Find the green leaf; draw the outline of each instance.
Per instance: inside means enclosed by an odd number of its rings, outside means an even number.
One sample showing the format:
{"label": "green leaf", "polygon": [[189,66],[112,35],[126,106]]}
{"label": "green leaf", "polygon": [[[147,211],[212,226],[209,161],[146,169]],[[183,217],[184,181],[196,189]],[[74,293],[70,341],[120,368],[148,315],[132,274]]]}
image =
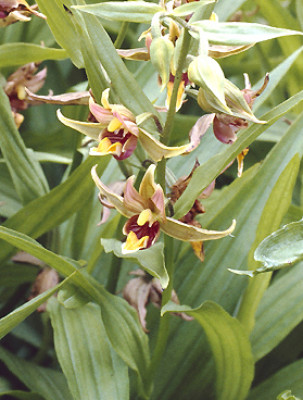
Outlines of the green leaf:
{"label": "green leaf", "polygon": [[72,397],[69,391],[64,377],[62,373],[49,368],[45,368],[24,360],[15,356],[3,348],[0,348],[0,358],[6,365],[10,371],[14,374],[32,391],[38,393],[47,400],[72,400]]}
{"label": "green leaf", "polygon": [[25,400],[46,400],[38,394],[33,392],[29,392],[18,390],[6,390],[1,391],[0,389],[0,398],[3,396],[11,396],[16,399]]}
{"label": "green leaf", "polygon": [[201,164],[195,171],[191,180],[187,188],[177,201],[174,207],[175,211],[174,218],[178,219],[185,215],[190,209],[194,201],[199,195],[221,172],[231,161],[233,161],[242,150],[247,147],[262,133],[270,126],[293,107],[299,104],[303,99],[303,90],[296,95],[282,103],[266,114],[262,115],[261,119],[267,121],[267,125],[252,125],[238,134],[238,138],[231,146],[223,147],[223,150],[209,159],[206,163]]}
{"label": "green leaf", "polygon": [[[94,49],[94,56],[87,54],[85,61],[85,65],[88,72],[88,76],[95,79],[88,79],[96,98],[100,100],[102,88],[98,80],[104,81],[104,75],[100,67],[100,63],[105,70],[110,80],[111,90],[111,95],[114,95],[114,99],[121,102],[131,111],[136,115],[146,112],[150,112],[158,116],[158,114],[136,81],[133,75],[129,72],[124,63],[119,56],[110,38],[104,29],[102,25],[95,16],[87,13],[83,13],[75,9],[75,15],[77,19],[79,26],[82,30],[83,40],[83,46]],[[129,1],[127,4],[133,3]]]}
{"label": "green leaf", "polygon": [[126,258],[138,263],[139,265],[151,275],[159,279],[164,290],[167,287],[169,280],[168,274],[165,267],[164,258],[163,247],[163,243],[157,243],[150,248],[143,251],[139,251],[135,253],[131,254],[123,254],[122,251],[121,242],[117,240],[113,239],[101,239],[101,243],[106,253],[110,252],[114,252],[115,255],[120,258]]}
{"label": "green leaf", "polygon": [[274,399],[283,391],[285,391],[285,388],[289,388],[297,396],[303,396],[303,383],[302,379],[303,373],[303,360],[299,360],[288,366],[279,371],[275,374],[263,382],[253,389],[247,399],[248,400],[265,400]]}
{"label": "green leaf", "polygon": [[220,21],[227,21],[242,5],[247,0],[233,0],[232,2],[228,1],[224,0],[226,1],[218,1],[215,6],[214,12],[218,15]]}
{"label": "green leaf", "polygon": [[[74,213],[86,205],[87,201],[95,187],[90,175],[90,170],[96,163],[95,157],[89,157],[81,166],[77,168],[65,182],[53,189],[46,195],[35,200],[26,206],[10,218],[5,221],[4,226],[27,234],[35,238],[40,236],[44,233],[55,227],[70,217]],[[0,260],[4,260],[12,254],[13,250],[12,246],[1,244],[0,249]],[[105,169],[109,161],[108,157],[96,160],[99,162],[98,173],[102,173]]]}
{"label": "green leaf", "polygon": [[15,186],[15,189],[23,202],[26,203],[36,198],[45,194],[48,190],[48,184],[40,166],[33,158],[31,152],[26,148],[13,120],[10,104],[8,98],[1,87],[0,89],[0,147]]}
{"label": "green leaf", "polygon": [[199,2],[195,2],[187,3],[181,5],[173,9],[170,15],[178,16],[180,17],[189,15],[197,11],[200,11],[200,8],[204,8],[206,5],[217,2],[215,1],[217,0],[200,0]]}
{"label": "green leaf", "polygon": [[84,12],[89,13],[107,19],[115,21],[122,21],[140,23],[150,23],[155,13],[165,11],[161,6],[155,3],[150,3],[143,1],[138,0],[133,2],[121,2],[117,1],[113,2],[104,2],[96,4],[82,6],[72,7]]}
{"label": "green leaf", "polygon": [[277,400],[301,400],[299,399],[293,395],[292,394],[290,390],[285,390],[287,391],[284,391],[278,395]]}
{"label": "green leaf", "polygon": [[47,0],[38,0],[37,3],[41,12],[47,16],[47,22],[58,44],[67,51],[73,62],[78,68],[83,67],[83,58],[80,49],[78,35],[73,22],[73,16],[70,12],[70,7],[74,4],[78,4],[79,2],[75,0],[53,0],[50,2]]}
{"label": "green leaf", "polygon": [[296,0],[296,11],[298,19],[300,23],[302,30],[303,28],[303,4],[300,0]]}
{"label": "green leaf", "polygon": [[254,256],[255,260],[263,263],[265,268],[288,266],[297,261],[302,260],[303,256],[303,219],[302,220],[285,225],[285,226],[264,239],[259,245],[255,251]]}
{"label": "green leaf", "polygon": [[46,60],[61,60],[67,58],[68,56],[65,50],[52,48],[48,48],[34,44],[28,43],[7,43],[0,46],[0,68],[10,66],[14,66],[26,64],[32,62],[40,62]]}
{"label": "green leaf", "polygon": [[206,301],[200,307],[193,309],[187,306],[179,306],[172,302],[167,303],[162,309],[162,315],[166,312],[184,312],[194,317],[204,330],[212,350],[216,365],[217,375],[216,386],[217,400],[244,400],[250,387],[254,373],[254,365],[249,340],[246,333],[238,320],[232,317],[219,305],[211,301]]}
{"label": "green leaf", "polygon": [[194,27],[202,29],[210,43],[236,46],[247,45],[283,36],[296,35],[303,35],[303,32],[292,30],[272,27],[270,26],[254,23],[236,22],[232,22],[222,23],[208,20],[204,20],[190,24]]}
{"label": "green leaf", "polygon": [[301,263],[294,267],[288,272],[273,282],[266,291],[261,302],[256,314],[256,324],[251,336],[251,341],[255,360],[259,360],[276,347],[303,319],[301,311],[303,306],[302,282],[303,274],[303,264]]}
{"label": "green leaf", "polygon": [[41,305],[45,302],[59,289],[66,284],[69,278],[68,278],[53,288],[46,291],[24,304],[13,311],[11,313],[0,319],[0,339],[2,338],[31,314]]}
{"label": "green leaf", "polygon": [[77,272],[71,277],[71,281],[102,307],[102,318],[110,341],[114,349],[123,360],[138,374],[139,380],[139,391],[146,398],[151,390],[149,378],[147,372],[149,365],[149,356],[148,339],[139,323],[137,312],[122,299],[107,292],[102,285],[98,284],[91,276],[87,275],[77,269],[80,265],[74,261],[66,259],[46,249],[33,239],[25,235],[4,227],[0,227],[0,237],[17,247],[35,256],[54,268],[61,274],[68,275]]}
{"label": "green leaf", "polygon": [[128,370],[126,365],[111,348],[102,322],[100,306],[90,303],[78,308],[71,310],[60,305],[54,298],[48,305],[48,309],[50,312],[51,320],[54,331],[54,339],[56,352],[63,371],[67,379],[70,390],[75,400],[93,400],[97,399],[104,400],[121,400],[129,398]]}
{"label": "green leaf", "polygon": [[[265,91],[260,96],[255,99],[253,106],[253,110],[254,112],[263,105],[265,101],[269,98],[274,90],[278,85],[282,79],[287,73],[291,67],[303,50],[303,45],[293,53],[285,60],[275,68],[269,73],[269,81]],[[262,86],[264,79],[262,78],[253,86],[253,90],[256,90]]]}

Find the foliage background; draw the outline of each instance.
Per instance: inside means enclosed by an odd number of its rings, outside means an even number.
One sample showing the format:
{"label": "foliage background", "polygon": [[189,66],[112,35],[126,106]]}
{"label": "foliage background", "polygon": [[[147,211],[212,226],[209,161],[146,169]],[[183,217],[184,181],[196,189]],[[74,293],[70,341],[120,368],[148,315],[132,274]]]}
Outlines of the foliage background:
{"label": "foliage background", "polygon": [[[28,108],[19,134],[14,126],[6,96],[1,91],[0,108],[1,152],[0,169],[1,219],[3,226],[0,231],[1,286],[0,297],[1,312],[0,331],[3,338],[0,351],[1,367],[0,395],[26,399],[134,399],[149,388],[146,362],[148,350],[147,336],[140,331],[135,314],[119,296],[113,297],[101,285],[109,288],[109,270],[118,260],[112,253],[104,254],[99,238],[111,238],[122,224],[117,214],[105,225],[98,227],[100,208],[89,170],[97,162],[105,183],[123,178],[115,160],[88,158],[80,135],[60,123],[56,117],[57,106],[45,105]],[[294,395],[303,397],[302,326],[302,262],[282,271],[259,275],[252,279],[232,274],[227,268],[244,270],[258,267],[252,254],[261,240],[284,224],[302,218],[302,171],[301,160],[303,148],[302,80],[303,60],[301,36],[292,36],[259,43],[248,51],[219,61],[228,79],[243,88],[243,72],[248,73],[253,84],[259,85],[266,72],[272,72],[270,86],[256,105],[257,117],[265,115],[270,123],[266,127],[253,126],[240,134],[235,148],[230,148],[216,141],[210,131],[203,139],[199,148],[188,156],[169,160],[168,167],[176,177],[188,174],[196,158],[204,165],[205,175],[199,178],[210,181],[239,151],[255,139],[245,160],[245,173],[241,179],[236,179],[236,170],[233,166],[218,179],[215,194],[203,203],[207,211],[200,219],[204,228],[224,229],[234,217],[238,221],[234,237],[205,243],[206,260],[202,265],[185,242],[175,242],[174,261],[177,269],[173,282],[181,303],[196,307],[205,301],[211,301],[223,307],[212,309],[214,323],[201,312],[204,323],[188,322],[172,317],[167,348],[155,373],[152,399],[214,398],[235,400],[274,399],[284,390],[290,389]],[[48,70],[47,81],[40,93],[46,95],[51,88],[56,94],[87,87],[87,74],[95,95],[100,97],[103,84],[98,65],[111,61],[110,54],[103,53],[104,39],[98,20],[88,14],[79,16],[81,23],[78,32],[71,26],[68,14],[62,9],[60,0],[53,1],[51,8],[45,0],[38,0],[39,9],[48,16],[48,24],[34,16],[29,23],[18,23],[2,29],[0,35],[0,62],[2,83],[19,65],[42,59]],[[214,6],[220,21],[235,19],[299,30],[303,28],[303,7],[301,1],[261,0],[235,1],[221,0]],[[42,315],[32,311],[52,292],[43,295],[23,307],[38,270],[37,266],[12,262],[13,246],[29,252],[59,271],[62,276],[72,276],[58,299],[49,301],[49,312]],[[226,334],[230,320],[221,313],[222,308],[241,322],[237,335],[249,334],[255,366],[255,376],[249,391],[251,372],[241,364],[249,352],[238,359],[239,341]],[[180,145],[202,111],[190,99],[176,117],[170,145]],[[151,101],[158,96],[157,75],[151,64],[127,61],[126,65]],[[126,102],[132,102],[138,93],[129,76],[120,75],[116,81]],[[160,312],[150,305],[148,310],[149,346],[154,349]],[[138,261],[123,259],[115,293],[120,293]],[[122,47],[138,47],[137,37],[147,26],[130,23]],[[67,107],[62,112],[71,118],[84,120],[88,111],[85,106]],[[42,44],[49,48],[65,48],[58,54],[51,50],[41,55],[39,47],[20,52],[19,43]],[[122,23],[101,20],[104,27],[114,41]],[[219,335],[219,345],[211,346],[210,335]],[[231,351],[220,358],[220,346]],[[70,8],[76,1],[68,0],[65,5]],[[44,248],[27,237],[38,240]],[[73,260],[85,260],[85,265]],[[55,347],[52,339],[54,329]]]}

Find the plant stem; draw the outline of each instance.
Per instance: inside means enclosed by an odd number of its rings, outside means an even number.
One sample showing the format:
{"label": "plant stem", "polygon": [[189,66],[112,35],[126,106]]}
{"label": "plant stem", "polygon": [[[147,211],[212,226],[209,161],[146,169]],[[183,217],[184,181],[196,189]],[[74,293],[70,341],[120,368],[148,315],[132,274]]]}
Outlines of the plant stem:
{"label": "plant stem", "polygon": [[[169,334],[169,321],[171,316],[168,312],[162,317],[160,319],[157,339],[152,358],[149,373],[150,379],[152,380],[160,362],[164,353],[166,346]],[[173,288],[174,264],[174,239],[168,236],[164,236],[166,268],[169,276],[169,284],[167,288],[163,291],[162,298],[162,307],[170,300]]]}
{"label": "plant stem", "polygon": [[[170,136],[173,128],[174,118],[176,111],[176,106],[179,86],[181,81],[184,66],[185,66],[186,57],[188,53],[191,37],[187,30],[184,28],[184,33],[177,67],[171,99],[167,113],[165,125],[160,139],[163,144],[167,145],[169,142]],[[165,178],[166,160],[163,158],[158,165],[158,180],[165,193]]]}
{"label": "plant stem", "polygon": [[[113,254],[110,268],[108,276],[108,280],[106,285],[106,289],[111,293],[115,294],[119,277],[122,263],[123,259],[118,257],[117,257]],[[123,217],[120,216],[116,231],[119,232],[118,235],[117,239],[121,239],[122,235],[121,233],[122,231],[122,227],[124,223]]]}
{"label": "plant stem", "polygon": [[125,38],[129,24],[128,22],[123,22],[121,25],[120,31],[119,32],[114,43],[114,47],[116,48],[120,48]]}

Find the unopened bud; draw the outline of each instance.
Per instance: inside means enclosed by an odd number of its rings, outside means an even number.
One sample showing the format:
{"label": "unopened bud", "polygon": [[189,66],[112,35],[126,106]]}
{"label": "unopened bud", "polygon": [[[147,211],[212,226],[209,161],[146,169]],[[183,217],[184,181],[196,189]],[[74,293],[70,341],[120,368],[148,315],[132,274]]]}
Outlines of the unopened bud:
{"label": "unopened bud", "polygon": [[172,42],[167,38],[162,36],[157,38],[152,41],[150,48],[150,55],[151,61],[154,66],[159,74],[161,78],[162,84],[161,91],[165,88],[169,80],[170,74],[170,67],[174,52],[174,46]]}

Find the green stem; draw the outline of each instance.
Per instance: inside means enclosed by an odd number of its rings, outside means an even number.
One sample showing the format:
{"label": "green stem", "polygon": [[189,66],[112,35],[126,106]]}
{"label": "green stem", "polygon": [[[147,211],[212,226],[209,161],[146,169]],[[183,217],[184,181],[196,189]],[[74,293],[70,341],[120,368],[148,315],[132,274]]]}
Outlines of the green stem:
{"label": "green stem", "polygon": [[114,41],[114,46],[116,49],[121,47],[122,44],[125,38],[129,24],[128,22],[123,22],[121,25],[121,27],[117,37],[116,38],[115,43]]}
{"label": "green stem", "polygon": [[110,268],[110,270],[107,283],[106,288],[110,293],[115,294],[119,277],[122,263],[122,258],[116,257],[113,253],[112,258],[112,260]]}
{"label": "green stem", "polygon": [[[171,99],[167,113],[165,125],[160,139],[163,144],[167,145],[169,142],[170,136],[173,128],[174,118],[176,111],[176,106],[179,86],[182,78],[182,75],[190,43],[191,37],[188,31],[184,28],[184,33],[177,67]],[[159,163],[157,172],[158,176],[158,180],[165,193],[165,180],[166,160],[163,158]]]}
{"label": "green stem", "polygon": [[[171,316],[168,312],[162,317],[160,319],[157,340],[152,357],[151,362],[149,373],[150,379],[152,380],[154,376],[160,362],[163,356],[166,346],[169,334],[169,323]],[[171,298],[173,288],[174,264],[174,239],[168,236],[164,236],[166,268],[169,276],[169,284],[167,288],[163,291],[162,298],[162,308]]]}
{"label": "green stem", "polygon": [[[106,289],[111,293],[115,294],[119,277],[122,263],[123,259],[118,257],[116,257],[113,253],[110,269],[106,286]],[[122,228],[124,224],[124,220],[122,216],[120,216],[120,219],[118,223],[116,231],[118,232],[118,236],[117,239],[121,239],[122,235]]]}

